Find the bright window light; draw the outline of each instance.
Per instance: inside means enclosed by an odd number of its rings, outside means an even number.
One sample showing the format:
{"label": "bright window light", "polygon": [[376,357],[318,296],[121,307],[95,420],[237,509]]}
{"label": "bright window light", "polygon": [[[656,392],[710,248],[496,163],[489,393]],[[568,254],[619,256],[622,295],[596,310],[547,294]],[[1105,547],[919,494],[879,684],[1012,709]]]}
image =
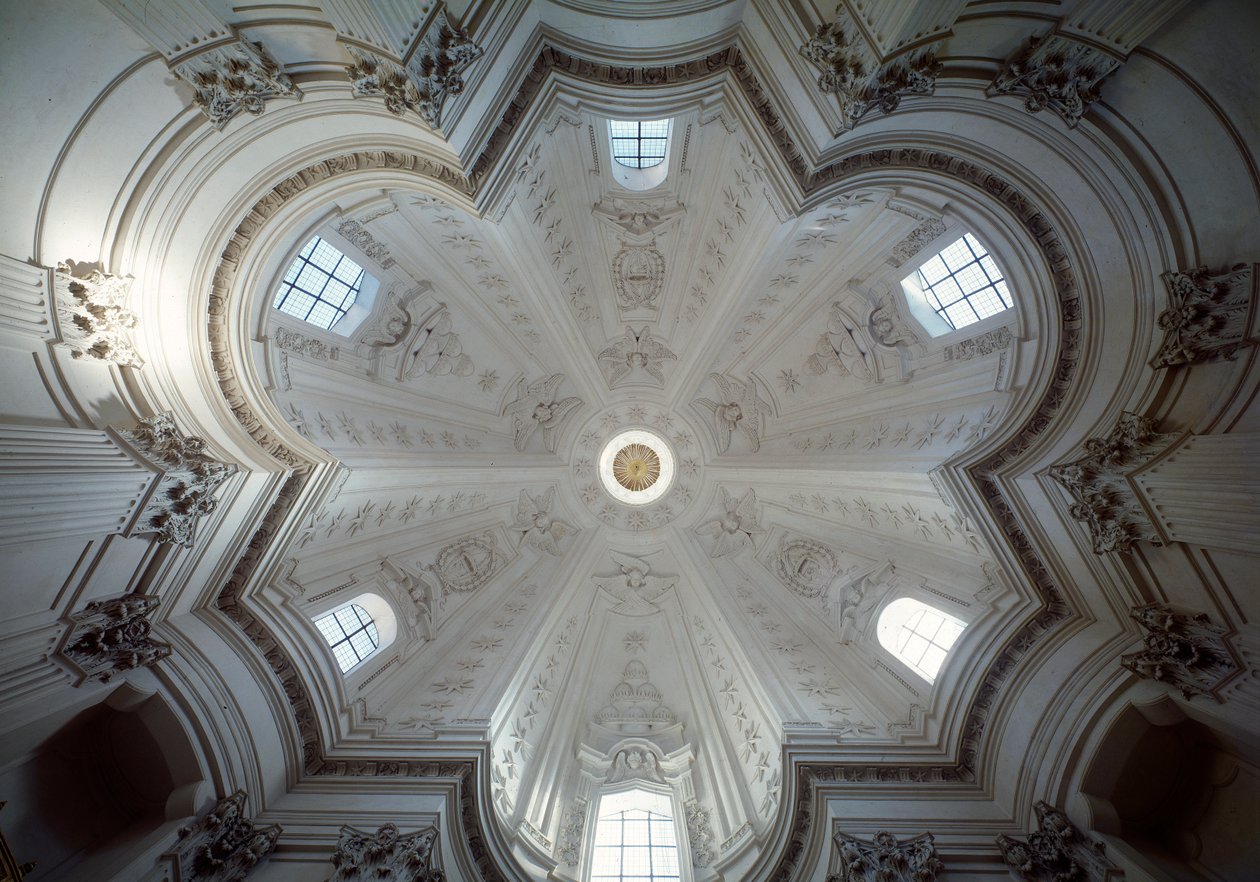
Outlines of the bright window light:
{"label": "bright window light", "polygon": [[888,605],[881,613],[877,628],[877,637],[882,646],[930,682],[934,681],[948,653],[966,626],[964,622],[920,601],[910,598],[899,598]]}
{"label": "bright window light", "polygon": [[670,128],[670,119],[650,121],[609,121],[613,160],[624,166],[635,169],[647,169],[660,164],[665,158]]}
{"label": "bright window light", "polygon": [[921,265],[916,272],[918,287],[930,306],[955,330],[973,324],[1012,307],[1013,301],[1006,282],[995,261],[975,236],[968,233]]}
{"label": "bright window light", "polygon": [[303,320],[329,331],[352,307],[361,289],[364,277],[364,269],[318,236],[310,240],[290,266],[273,301],[273,308]]}
{"label": "bright window light", "polygon": [[330,646],[343,674],[347,672],[369,656],[381,645],[377,627],[373,619],[361,605],[351,603],[339,608],[315,620],[315,624]]}
{"label": "bright window light", "polygon": [[670,797],[639,789],[602,797],[595,831],[594,850],[589,878],[593,882],[655,882],[659,880],[680,880],[679,853]]}

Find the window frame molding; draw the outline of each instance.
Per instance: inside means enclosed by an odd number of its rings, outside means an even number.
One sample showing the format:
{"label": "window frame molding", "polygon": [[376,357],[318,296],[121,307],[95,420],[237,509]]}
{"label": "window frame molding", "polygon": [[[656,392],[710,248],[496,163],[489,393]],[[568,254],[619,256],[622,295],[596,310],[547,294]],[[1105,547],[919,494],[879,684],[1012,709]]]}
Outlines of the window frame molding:
{"label": "window frame molding", "polygon": [[[948,664],[954,657],[971,627],[973,620],[937,605],[945,599],[920,590],[916,587],[898,586],[889,592],[875,609],[867,625],[866,641],[882,660],[897,667],[898,674],[912,676],[931,691],[944,679]],[[919,669],[912,666],[879,639],[880,622],[888,607],[900,600],[911,600],[922,604],[943,615],[961,622],[964,628],[947,652],[935,677],[929,680]]]}
{"label": "window frame molding", "polygon": [[[399,614],[383,591],[369,590],[359,590],[356,595],[340,598],[328,598],[327,602],[312,605],[303,610],[308,619],[310,626],[332,667],[342,679],[348,681],[364,671],[366,662],[381,655],[395,642],[399,635]],[[374,650],[345,671],[341,670],[332,647],[315,623],[319,619],[351,605],[357,605],[364,609],[372,619],[378,633],[378,644]],[[350,588],[373,588],[377,586],[355,586]]]}
{"label": "window frame molding", "polygon": [[[664,185],[669,178],[673,162],[675,133],[678,127],[679,115],[666,116],[652,115],[650,119],[641,114],[624,114],[616,117],[606,115],[602,117],[604,135],[600,152],[606,154],[609,168],[615,183],[629,191],[638,192],[649,191]],[[620,163],[613,157],[612,142],[612,122],[635,122],[656,121],[667,120],[668,124],[664,157],[662,161],[648,168],[639,169],[628,167]]]}
{"label": "window frame molding", "polygon": [[[968,213],[966,217],[954,211],[952,203],[950,209],[940,212],[939,217],[945,225],[945,230],[911,258],[879,275],[894,298],[900,314],[920,338],[920,344],[933,351],[977,336],[1000,327],[1009,326],[1014,337],[1022,337],[1024,324],[1027,320],[1020,294],[1037,278],[1025,267],[1020,247],[1011,241],[1010,231],[1002,223]],[[1011,293],[1013,305],[1009,308],[962,328],[952,329],[924,297],[918,304],[913,302],[904,282],[915,277],[922,266],[966,233],[970,233],[977,238],[996,262]],[[939,324],[936,334],[923,319],[923,312],[928,311]]]}
{"label": "window frame molding", "polygon": [[[666,795],[670,800],[672,815],[678,847],[679,882],[696,882],[686,821],[686,807],[689,800],[696,798],[693,781],[694,753],[691,745],[687,744],[668,754],[647,738],[631,737],[619,741],[606,751],[598,751],[585,744],[579,746],[578,757],[582,777],[577,790],[572,796],[586,799],[585,816],[579,860],[571,873],[566,865],[556,865],[555,873],[559,878],[588,881],[594,857],[595,830],[604,796],[638,790]],[[661,773],[662,782],[656,782],[645,776],[631,776],[610,783],[615,761],[621,752],[636,749],[652,754]]]}

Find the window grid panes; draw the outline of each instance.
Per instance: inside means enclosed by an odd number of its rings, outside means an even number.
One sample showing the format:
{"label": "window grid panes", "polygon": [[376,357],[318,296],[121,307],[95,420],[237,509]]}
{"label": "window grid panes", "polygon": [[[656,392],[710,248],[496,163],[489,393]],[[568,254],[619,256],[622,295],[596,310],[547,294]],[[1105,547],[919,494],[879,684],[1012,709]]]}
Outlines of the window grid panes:
{"label": "window grid panes", "polygon": [[613,158],[620,164],[629,168],[642,169],[650,168],[659,164],[664,160],[668,140],[670,119],[651,121],[610,121],[610,134]]}
{"label": "window grid panes", "polygon": [[347,672],[377,649],[380,641],[377,628],[371,616],[359,604],[349,604],[315,620],[315,624],[330,646],[342,673]]}
{"label": "window grid panes", "polygon": [[934,680],[947,654],[963,630],[963,623],[925,605],[909,616],[902,626],[896,638],[895,649],[897,655],[910,666],[930,680]]}
{"label": "window grid panes", "polygon": [[608,814],[598,820],[595,833],[594,850],[590,879],[594,882],[655,882],[659,880],[679,880],[678,848],[673,819],[669,816],[648,810],[632,808]]}
{"label": "window grid panes", "polygon": [[1013,306],[1013,301],[1006,282],[992,257],[972,234],[968,233],[926,262],[917,271],[919,285],[929,304],[955,330],[987,318]]}
{"label": "window grid panes", "polygon": [[360,290],[364,274],[363,268],[319,237],[314,237],[304,248],[288,269],[273,301],[274,308],[327,330],[332,328],[352,307]]}

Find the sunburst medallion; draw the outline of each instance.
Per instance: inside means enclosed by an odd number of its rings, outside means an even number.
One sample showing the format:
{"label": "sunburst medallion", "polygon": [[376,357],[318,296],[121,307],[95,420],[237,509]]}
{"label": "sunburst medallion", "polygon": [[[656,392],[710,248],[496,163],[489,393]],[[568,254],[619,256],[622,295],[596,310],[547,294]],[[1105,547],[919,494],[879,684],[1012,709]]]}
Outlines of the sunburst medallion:
{"label": "sunburst medallion", "polygon": [[615,455],[612,466],[614,477],[620,485],[628,490],[636,492],[645,490],[652,486],[660,476],[661,468],[659,456],[652,448],[640,443],[632,443],[621,448]]}

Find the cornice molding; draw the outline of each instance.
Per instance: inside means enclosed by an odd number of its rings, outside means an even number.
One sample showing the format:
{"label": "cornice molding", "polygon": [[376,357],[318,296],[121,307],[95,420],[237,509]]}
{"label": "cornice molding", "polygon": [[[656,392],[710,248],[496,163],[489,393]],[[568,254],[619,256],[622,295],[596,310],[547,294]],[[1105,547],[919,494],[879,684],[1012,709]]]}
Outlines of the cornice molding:
{"label": "cornice molding", "polygon": [[307,189],[332,178],[382,168],[403,171],[475,197],[502,157],[512,134],[552,71],[592,83],[623,87],[677,84],[729,73],[744,93],[804,197],[822,197],[841,190],[849,180],[872,173],[912,171],[940,175],[986,196],[1007,210],[1036,244],[1052,273],[1060,325],[1059,346],[1047,373],[1054,379],[1022,426],[994,455],[967,470],[1042,601],[1042,609],[1013,635],[982,677],[965,716],[957,761],[951,765],[927,765],[806,763],[796,766],[796,798],[783,827],[792,831],[787,847],[777,855],[766,878],[785,882],[797,873],[811,825],[817,783],[857,781],[917,784],[925,781],[970,787],[977,785],[977,757],[988,719],[1003,685],[1029,650],[1073,614],[1044,561],[1023,529],[995,476],[1011,467],[1054,420],[1070,389],[1080,360],[1082,316],[1077,280],[1065,244],[1044,212],[1001,175],[967,158],[936,150],[894,147],[847,156],[818,169],[810,169],[755,73],[738,48],[733,46],[700,59],[652,68],[620,68],[588,61],[550,47],[544,48],[467,176],[448,166],[409,153],[377,151],[342,154],[308,166],[277,183],[248,212],[228,242],[214,276],[208,319],[215,374],[229,409],[257,444],[293,471],[221,593],[217,605],[249,637],[270,664],[290,702],[304,747],[304,770],[309,775],[387,776],[450,775],[460,778],[461,811],[470,848],[486,879],[503,879],[489,856],[473,783],[484,771],[475,760],[415,762],[384,759],[329,759],[321,742],[311,699],[285,650],[248,609],[241,596],[307,481],[312,466],[261,421],[245,399],[229,349],[226,322],[238,268],[254,237],[283,205]]}

